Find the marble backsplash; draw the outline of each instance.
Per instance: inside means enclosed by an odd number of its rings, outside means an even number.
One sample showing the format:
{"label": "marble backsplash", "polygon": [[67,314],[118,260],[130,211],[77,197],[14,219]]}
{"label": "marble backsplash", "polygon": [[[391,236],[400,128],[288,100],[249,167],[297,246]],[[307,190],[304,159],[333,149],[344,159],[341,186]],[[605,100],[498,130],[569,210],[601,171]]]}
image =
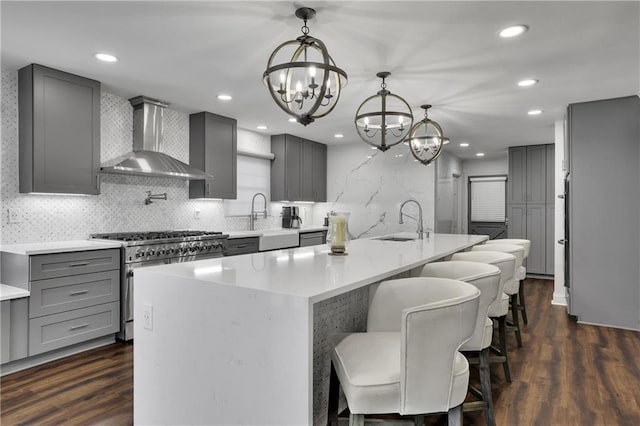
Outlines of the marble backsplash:
{"label": "marble backsplash", "polygon": [[[434,226],[434,165],[425,166],[415,161],[406,146],[398,145],[383,153],[372,149],[364,143],[328,147],[328,162],[327,203],[315,203],[313,211],[315,223],[321,223],[328,211],[350,212],[350,216],[348,225],[351,238],[363,238],[404,231],[415,232],[417,228],[415,221],[405,218],[404,224],[399,224],[399,211],[402,202],[409,199],[417,200],[422,207],[424,228],[432,230]],[[418,208],[412,203],[407,205],[403,211],[414,217],[418,217]]]}

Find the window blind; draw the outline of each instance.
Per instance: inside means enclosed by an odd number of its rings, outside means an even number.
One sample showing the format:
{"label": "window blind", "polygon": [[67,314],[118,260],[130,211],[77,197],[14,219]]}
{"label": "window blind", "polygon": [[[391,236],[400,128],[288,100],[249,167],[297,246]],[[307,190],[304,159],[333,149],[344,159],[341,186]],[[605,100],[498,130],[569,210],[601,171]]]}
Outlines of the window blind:
{"label": "window blind", "polygon": [[505,191],[506,177],[501,176],[499,177],[486,177],[470,178],[471,184],[471,222],[505,222]]}

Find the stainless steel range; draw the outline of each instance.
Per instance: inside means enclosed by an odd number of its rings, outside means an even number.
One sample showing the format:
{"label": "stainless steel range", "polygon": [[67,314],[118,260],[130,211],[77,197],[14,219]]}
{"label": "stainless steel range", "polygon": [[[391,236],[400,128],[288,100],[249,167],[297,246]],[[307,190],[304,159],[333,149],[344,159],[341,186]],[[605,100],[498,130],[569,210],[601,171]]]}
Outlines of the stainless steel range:
{"label": "stainless steel range", "polygon": [[121,297],[121,325],[118,339],[129,340],[133,339],[133,306],[134,270],[141,267],[184,262],[219,257],[223,256],[226,251],[228,236],[220,232],[200,231],[162,231],[158,232],[137,232],[94,234],[90,238],[124,242],[121,255],[122,260]]}

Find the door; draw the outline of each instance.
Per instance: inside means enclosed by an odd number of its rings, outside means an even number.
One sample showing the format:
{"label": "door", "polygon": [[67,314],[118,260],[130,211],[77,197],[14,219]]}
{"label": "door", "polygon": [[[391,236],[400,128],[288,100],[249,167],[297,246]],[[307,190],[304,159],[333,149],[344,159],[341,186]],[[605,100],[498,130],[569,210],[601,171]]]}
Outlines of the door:
{"label": "door", "polygon": [[460,192],[460,175],[453,174],[452,198],[453,208],[452,215],[451,234],[459,234],[459,210],[460,200],[459,196]]}
{"label": "door", "polygon": [[506,209],[506,189],[507,177],[503,175],[495,176],[482,176],[469,178],[469,224],[468,228],[470,234],[484,235],[488,235],[490,239],[506,238],[507,234]]}

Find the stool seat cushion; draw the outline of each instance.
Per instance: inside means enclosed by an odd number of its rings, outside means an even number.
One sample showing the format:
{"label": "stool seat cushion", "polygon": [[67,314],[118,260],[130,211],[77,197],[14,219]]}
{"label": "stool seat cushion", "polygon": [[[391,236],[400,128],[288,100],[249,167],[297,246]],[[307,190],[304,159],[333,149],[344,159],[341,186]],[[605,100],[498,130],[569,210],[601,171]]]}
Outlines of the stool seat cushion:
{"label": "stool seat cushion", "polygon": [[[355,414],[373,414],[396,413],[400,411],[400,404],[401,332],[368,332],[366,333],[338,334],[331,337],[334,348],[332,355],[333,363],[341,385],[349,404],[350,411]],[[458,352],[456,353],[452,386],[452,406],[456,406],[463,402],[466,395],[469,377],[469,367],[466,358]]]}

